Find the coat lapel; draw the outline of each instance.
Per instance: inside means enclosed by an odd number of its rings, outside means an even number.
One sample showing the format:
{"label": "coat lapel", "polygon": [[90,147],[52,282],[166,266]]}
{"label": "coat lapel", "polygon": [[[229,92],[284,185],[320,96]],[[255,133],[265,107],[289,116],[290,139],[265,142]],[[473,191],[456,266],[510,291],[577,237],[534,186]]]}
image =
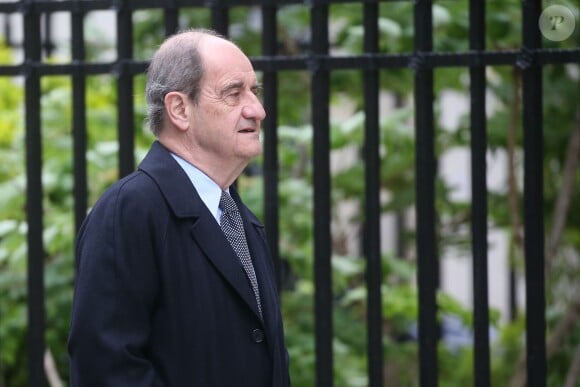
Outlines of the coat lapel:
{"label": "coat lapel", "polygon": [[232,286],[254,312],[259,317],[259,312],[254,294],[241,264],[217,223],[211,216],[201,217],[197,219],[191,229],[193,237],[197,243],[203,250],[208,258],[214,266]]}
{"label": "coat lapel", "polygon": [[[154,142],[149,152],[138,168],[149,175],[158,185],[175,215],[180,218],[192,218],[191,234],[192,238],[203,251],[208,259],[212,264],[231,285],[250,308],[259,316],[257,304],[248,280],[238,259],[221,229],[199,196],[186,174],[169,153],[159,142]],[[253,255],[255,249],[250,248]]]}

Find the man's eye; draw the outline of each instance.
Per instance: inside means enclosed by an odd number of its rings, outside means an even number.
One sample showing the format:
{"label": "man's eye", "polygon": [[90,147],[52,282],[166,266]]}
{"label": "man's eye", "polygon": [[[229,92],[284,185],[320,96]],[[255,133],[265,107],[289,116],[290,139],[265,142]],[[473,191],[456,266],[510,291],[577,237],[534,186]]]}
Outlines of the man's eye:
{"label": "man's eye", "polygon": [[224,98],[234,98],[239,97],[241,93],[240,90],[234,89],[230,90],[227,91],[229,92],[224,93]]}
{"label": "man's eye", "polygon": [[224,98],[225,103],[229,105],[234,105],[238,103],[241,98],[241,93],[239,92],[231,92],[227,94],[226,94]]}

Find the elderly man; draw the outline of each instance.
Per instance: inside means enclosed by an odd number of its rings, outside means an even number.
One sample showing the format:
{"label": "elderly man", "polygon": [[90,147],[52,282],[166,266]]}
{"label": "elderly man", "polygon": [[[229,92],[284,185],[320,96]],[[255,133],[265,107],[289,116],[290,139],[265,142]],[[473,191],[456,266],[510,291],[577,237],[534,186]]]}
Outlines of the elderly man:
{"label": "elderly man", "polygon": [[79,231],[77,247],[77,273],[69,343],[71,363],[71,386],[119,387],[123,386],[226,387],[286,387],[290,385],[287,354],[271,256],[268,250],[263,226],[243,203],[232,185],[251,159],[261,153],[260,128],[265,112],[258,96],[260,87],[250,61],[235,44],[210,30],[187,30],[168,38],[154,55],[148,70],[146,93],[150,126],[157,139],[137,170],[111,186],[97,202]]}

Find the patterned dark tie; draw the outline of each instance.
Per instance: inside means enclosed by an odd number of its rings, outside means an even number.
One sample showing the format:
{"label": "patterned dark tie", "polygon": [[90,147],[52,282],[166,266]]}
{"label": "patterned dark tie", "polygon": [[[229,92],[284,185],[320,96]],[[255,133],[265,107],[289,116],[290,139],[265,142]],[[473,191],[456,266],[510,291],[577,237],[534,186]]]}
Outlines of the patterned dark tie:
{"label": "patterned dark tie", "polygon": [[257,279],[249,251],[246,238],[242,219],[240,213],[236,204],[232,197],[226,192],[222,191],[219,205],[222,210],[222,214],[220,218],[220,224],[221,228],[234,251],[240,260],[250,282],[257,302],[260,318],[262,318],[261,302]]}

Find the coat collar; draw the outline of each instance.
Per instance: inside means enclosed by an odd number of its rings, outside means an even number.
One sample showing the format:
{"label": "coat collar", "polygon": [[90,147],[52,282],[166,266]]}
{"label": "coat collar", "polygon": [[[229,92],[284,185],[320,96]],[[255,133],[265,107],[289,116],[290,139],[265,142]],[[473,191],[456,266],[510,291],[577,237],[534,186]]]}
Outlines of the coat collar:
{"label": "coat collar", "polygon": [[151,148],[139,166],[139,169],[148,175],[155,181],[173,212],[179,218],[200,216],[205,207],[184,171],[173,158],[168,150],[156,140],[152,145]]}

